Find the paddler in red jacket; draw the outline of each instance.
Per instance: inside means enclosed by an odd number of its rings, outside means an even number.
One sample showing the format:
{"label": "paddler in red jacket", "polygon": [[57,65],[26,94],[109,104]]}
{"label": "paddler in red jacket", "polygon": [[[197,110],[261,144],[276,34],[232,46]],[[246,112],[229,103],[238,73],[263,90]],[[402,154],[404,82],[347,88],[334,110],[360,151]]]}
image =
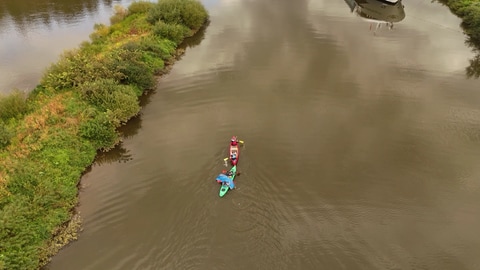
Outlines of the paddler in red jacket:
{"label": "paddler in red jacket", "polygon": [[233,146],[237,146],[239,142],[236,136],[233,136],[231,139],[231,145]]}

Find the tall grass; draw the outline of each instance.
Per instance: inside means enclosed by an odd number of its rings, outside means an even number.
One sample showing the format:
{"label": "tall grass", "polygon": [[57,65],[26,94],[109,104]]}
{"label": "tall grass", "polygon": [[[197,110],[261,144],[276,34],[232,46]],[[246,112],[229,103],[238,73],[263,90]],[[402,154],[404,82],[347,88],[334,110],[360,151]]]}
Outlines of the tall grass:
{"label": "tall grass", "polygon": [[147,90],[155,87],[156,82],[155,75],[160,73],[176,54],[177,47],[184,39],[197,31],[208,19],[208,14],[199,2],[192,0],[161,0],[157,3],[134,2],[127,8],[116,7],[116,13],[111,17],[112,26],[96,25],[89,41],[83,42],[78,48],[64,52],[58,61],[46,69],[39,85],[27,96],[19,92],[0,98],[0,269],[35,269],[48,262],[48,258],[70,239],[76,236],[62,234],[62,227],[71,219],[77,196],[77,184],[82,173],[93,161],[98,150],[109,150],[119,142],[118,128],[140,112],[139,97]]}

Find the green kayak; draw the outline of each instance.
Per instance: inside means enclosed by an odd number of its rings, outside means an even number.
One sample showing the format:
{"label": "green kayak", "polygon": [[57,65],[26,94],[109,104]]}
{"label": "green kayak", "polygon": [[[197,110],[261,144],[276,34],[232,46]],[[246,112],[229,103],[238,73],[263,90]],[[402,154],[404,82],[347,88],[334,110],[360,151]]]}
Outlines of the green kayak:
{"label": "green kayak", "polygon": [[227,193],[229,189],[235,188],[234,181],[236,174],[236,166],[233,166],[230,170],[229,172],[230,176],[227,175],[229,179],[229,181],[227,182],[223,182],[220,189],[219,194],[220,197],[222,197]]}

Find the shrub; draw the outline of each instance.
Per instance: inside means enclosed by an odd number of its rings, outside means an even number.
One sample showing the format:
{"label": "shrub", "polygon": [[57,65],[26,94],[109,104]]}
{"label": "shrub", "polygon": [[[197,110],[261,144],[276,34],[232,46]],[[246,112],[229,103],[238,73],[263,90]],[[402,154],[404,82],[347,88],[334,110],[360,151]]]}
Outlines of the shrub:
{"label": "shrub", "polygon": [[183,12],[182,14],[183,24],[193,30],[197,30],[198,29],[204,24],[208,17],[208,14],[204,7],[200,2],[191,0],[186,0],[184,4]]}
{"label": "shrub", "polygon": [[148,32],[151,30],[151,26],[144,18],[146,17],[143,15],[132,14],[125,21],[126,26],[125,27],[127,30],[125,32],[130,35],[136,35]]}
{"label": "shrub", "polygon": [[176,45],[176,43],[170,40],[162,38],[158,36],[149,36],[142,39],[141,40],[139,44],[140,49],[146,51],[152,52],[163,60],[167,60],[171,58],[173,55],[175,51]]}
{"label": "shrub", "polygon": [[95,24],[94,27],[94,32],[89,35],[91,36],[89,36],[93,43],[101,43],[105,42],[110,31],[109,27],[103,24]]}
{"label": "shrub", "polygon": [[135,87],[126,85],[120,85],[116,82],[110,79],[105,79],[87,83],[79,87],[79,89],[85,99],[102,110],[102,111],[107,113],[108,118],[115,126],[119,126],[120,124],[124,123],[139,112],[140,108],[137,99],[138,94]]}
{"label": "shrub", "polygon": [[123,7],[119,5],[115,5],[114,8],[115,12],[113,16],[110,17],[110,22],[111,24],[115,24],[123,20],[128,14],[128,10]]}
{"label": "shrub", "polygon": [[81,124],[79,129],[79,133],[83,138],[87,139],[92,142],[96,149],[102,149],[107,150],[113,147],[117,143],[118,139],[118,134],[115,125],[110,121],[105,113],[102,113],[97,115],[93,118]]}
{"label": "shrub", "polygon": [[129,14],[144,13],[146,12],[154,6],[155,4],[151,2],[145,1],[137,1],[139,2],[135,2],[131,3],[128,9]]}
{"label": "shrub", "polygon": [[97,78],[109,78],[118,80],[122,79],[124,75],[122,73],[118,73],[116,68],[112,68],[109,63],[113,59],[105,58],[100,58],[80,50],[74,50],[64,53],[58,62],[52,65],[46,72],[41,81],[44,88],[51,88],[57,91],[62,90],[66,90],[84,83],[93,81]]}
{"label": "shrub", "polygon": [[139,13],[129,15],[120,21],[113,24],[109,27],[109,37],[110,41],[120,40],[126,37],[133,35],[137,35],[151,31],[151,26],[145,19],[146,15]]}
{"label": "shrub", "polygon": [[1,149],[7,146],[10,142],[11,136],[12,138],[12,133],[9,129],[3,122],[4,121],[0,121],[0,149]]}
{"label": "shrub", "polygon": [[180,24],[166,23],[162,21],[160,21],[155,24],[154,29],[154,33],[159,36],[163,38],[169,39],[177,44],[181,43],[184,39],[186,37],[190,35],[190,30],[185,26]]}
{"label": "shrub", "polygon": [[150,67],[154,74],[156,74],[161,71],[164,67],[164,61],[158,57],[158,55],[153,54],[155,53],[148,52],[144,52],[142,58],[145,63]]}
{"label": "shrub", "polygon": [[141,51],[137,50],[127,50],[123,48],[119,48],[110,52],[105,56],[108,60],[107,65],[107,69],[113,71],[117,74],[116,78],[120,83],[125,84],[132,84],[137,86],[141,89],[150,89],[154,87],[156,82],[153,72],[153,68],[149,67],[143,60],[143,56]]}
{"label": "shrub", "polygon": [[0,213],[0,250],[2,251],[0,259],[0,264],[6,269],[36,269],[38,262],[38,240],[36,236],[39,233],[38,222],[31,222],[31,218],[34,213],[35,209],[32,204],[31,199],[25,196],[16,196],[15,200],[5,206]]}
{"label": "shrub", "polygon": [[8,121],[11,118],[18,118],[22,116],[27,110],[26,98],[24,93],[19,91],[20,90],[16,90],[9,95],[5,96],[0,96],[0,120]]}
{"label": "shrub", "polygon": [[208,17],[207,12],[201,3],[195,0],[160,0],[154,8],[150,9],[146,20],[154,26],[158,21],[163,21],[168,24],[180,24],[185,26],[190,29],[195,30],[201,27]]}

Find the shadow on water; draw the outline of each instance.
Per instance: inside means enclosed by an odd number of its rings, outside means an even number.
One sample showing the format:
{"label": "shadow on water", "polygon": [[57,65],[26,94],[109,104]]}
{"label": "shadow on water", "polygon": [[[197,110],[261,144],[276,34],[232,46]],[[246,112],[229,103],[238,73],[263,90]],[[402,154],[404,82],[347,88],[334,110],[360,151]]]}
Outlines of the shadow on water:
{"label": "shadow on water", "polygon": [[[133,160],[131,153],[130,155],[130,150],[126,149],[123,145],[123,143],[119,143],[119,144],[109,151],[107,152],[103,152],[99,151],[95,160],[94,166],[100,166],[103,164],[107,164],[115,162],[123,163]],[[119,132],[122,139],[126,139],[131,138],[136,135],[142,126],[142,111],[138,115],[129,120],[127,124],[119,128]],[[151,102],[151,98],[155,91],[149,91],[144,95],[140,97],[139,103],[142,108],[146,106]]]}
{"label": "shadow on water", "polygon": [[200,44],[203,39],[205,38],[206,30],[208,26],[210,23],[210,21],[207,22],[207,23],[202,26],[196,34],[192,36],[185,39],[183,43],[179,46],[181,49],[192,48]]}

